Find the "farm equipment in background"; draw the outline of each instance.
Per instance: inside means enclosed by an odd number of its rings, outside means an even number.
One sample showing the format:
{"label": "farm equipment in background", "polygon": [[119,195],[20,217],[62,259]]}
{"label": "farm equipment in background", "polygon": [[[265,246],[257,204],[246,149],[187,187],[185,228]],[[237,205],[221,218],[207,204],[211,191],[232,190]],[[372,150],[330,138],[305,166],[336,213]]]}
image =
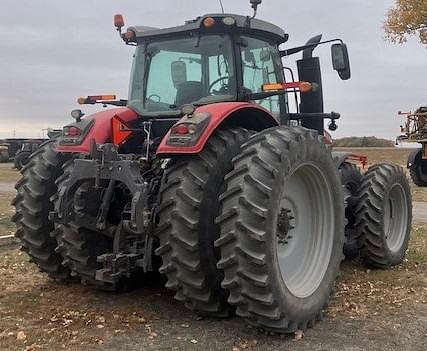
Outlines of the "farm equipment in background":
{"label": "farm equipment in background", "polygon": [[8,144],[0,142],[0,163],[4,162],[8,162],[10,158],[9,153],[9,148]]}
{"label": "farm equipment in background", "polygon": [[7,158],[5,151],[4,156],[0,161],[1,162],[8,162],[13,161],[16,168],[20,170],[26,163],[32,153],[44,142],[49,139],[41,138],[34,139],[13,138],[9,138],[1,140],[1,145],[6,149],[7,153]]}
{"label": "farm equipment in background", "polygon": [[427,187],[427,110],[427,106],[423,106],[418,108],[415,112],[399,112],[399,115],[406,118],[405,124],[401,126],[401,135],[396,138],[396,145],[403,141],[404,142],[417,143],[421,144],[421,148],[418,148],[411,153],[408,158],[407,166],[410,171],[411,178],[416,185],[422,187]]}
{"label": "farm equipment in background", "polygon": [[45,142],[52,138],[58,137],[62,132],[62,130],[47,129],[48,138],[34,138],[30,139],[26,138],[7,138],[0,141],[0,162],[6,162],[13,161],[14,167],[20,170],[25,166],[29,159],[32,153],[33,153]]}
{"label": "farm equipment in background", "polygon": [[[201,316],[227,317],[235,313],[257,326],[276,332],[287,333],[308,328],[321,318],[323,309],[327,304],[339,271],[346,235],[348,256],[358,254],[371,266],[385,268],[402,263],[408,245],[412,216],[409,186],[401,167],[386,164],[374,165],[362,176],[358,168],[347,160],[351,155],[333,152],[324,142],[324,120],[329,120],[329,129],[335,130],[339,113],[324,113],[320,60],[312,54],[319,44],[332,43],[332,65],[343,81],[350,79],[350,67],[346,45],[340,40],[321,42],[321,35],[312,39],[305,45],[284,50],[278,48],[288,40],[288,34],[273,24],[248,16],[225,14],[213,14],[199,17],[175,28],[130,27],[123,34],[124,18],[116,14],[114,22],[121,38],[135,49],[128,100],[117,100],[113,95],[80,97],[79,103],[118,106],[86,117],[80,109],[72,112],[75,122],[65,126],[60,137],[44,144],[30,159],[17,186],[15,224],[24,249],[42,271],[59,280],[77,279],[102,289],[114,290],[136,279],[153,279],[143,274],[159,272],[167,277],[166,287],[176,292],[175,297]],[[301,52],[303,58],[297,61],[299,80],[285,81],[282,59]],[[288,94],[297,100],[296,111],[289,110]],[[255,13],[260,0],[250,0]]]}

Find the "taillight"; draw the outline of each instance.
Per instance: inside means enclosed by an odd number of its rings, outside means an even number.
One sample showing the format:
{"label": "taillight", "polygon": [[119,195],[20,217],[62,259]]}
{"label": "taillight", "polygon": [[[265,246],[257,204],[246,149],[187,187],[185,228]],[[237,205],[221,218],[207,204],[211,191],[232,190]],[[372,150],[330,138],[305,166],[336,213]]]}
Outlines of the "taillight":
{"label": "taillight", "polygon": [[189,123],[183,123],[177,125],[172,128],[171,133],[172,134],[187,135],[187,134],[191,135],[197,132],[197,125]]}
{"label": "taillight", "polygon": [[186,116],[182,120],[172,127],[167,141],[167,144],[171,146],[191,146],[195,145],[205,130],[209,123],[210,119],[210,113],[197,113],[197,112],[190,117]]}
{"label": "taillight", "polygon": [[172,132],[173,134],[177,134],[184,135],[189,133],[189,129],[187,125],[186,124],[182,124],[173,128]]}
{"label": "taillight", "polygon": [[82,131],[78,128],[74,126],[69,126],[71,127],[65,127],[63,130],[63,136],[70,137],[77,137],[81,135],[82,133]]}
{"label": "taillight", "polygon": [[95,123],[95,119],[83,119],[78,122],[68,125],[63,128],[61,137],[59,139],[59,144],[64,146],[73,145],[71,146],[81,145]]}

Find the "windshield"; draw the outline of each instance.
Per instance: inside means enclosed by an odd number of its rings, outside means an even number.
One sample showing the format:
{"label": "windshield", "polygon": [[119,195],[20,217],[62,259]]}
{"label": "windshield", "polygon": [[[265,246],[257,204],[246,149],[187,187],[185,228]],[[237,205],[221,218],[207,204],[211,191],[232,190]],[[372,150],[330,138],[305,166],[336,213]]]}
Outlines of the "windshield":
{"label": "windshield", "polygon": [[232,43],[228,35],[204,35],[199,38],[191,37],[160,41],[138,46],[134,57],[128,105],[141,114],[171,112],[179,110],[182,105],[191,103],[196,104],[204,104],[223,101],[228,101],[236,99],[236,78],[234,65]]}

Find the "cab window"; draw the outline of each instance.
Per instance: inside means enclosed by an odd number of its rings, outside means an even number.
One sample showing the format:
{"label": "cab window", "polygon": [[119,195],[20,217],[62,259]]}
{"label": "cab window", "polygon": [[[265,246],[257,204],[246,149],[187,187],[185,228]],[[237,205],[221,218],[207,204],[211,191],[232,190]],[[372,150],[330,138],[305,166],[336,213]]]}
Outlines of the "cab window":
{"label": "cab window", "polygon": [[[243,70],[243,85],[245,90],[252,93],[262,92],[262,84],[277,83],[283,81],[283,74],[281,70],[280,57],[277,47],[265,41],[259,39],[247,37],[242,37],[242,42],[241,51]],[[261,100],[257,101],[260,105],[269,110],[275,115],[277,116],[281,113],[282,97],[278,96],[274,96]]]}

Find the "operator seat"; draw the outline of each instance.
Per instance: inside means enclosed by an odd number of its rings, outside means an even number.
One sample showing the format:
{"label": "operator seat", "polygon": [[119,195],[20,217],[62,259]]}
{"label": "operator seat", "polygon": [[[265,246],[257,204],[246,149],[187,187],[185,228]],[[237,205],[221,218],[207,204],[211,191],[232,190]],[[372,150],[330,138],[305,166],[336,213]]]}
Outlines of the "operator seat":
{"label": "operator seat", "polygon": [[195,81],[188,81],[180,83],[177,87],[177,93],[175,101],[175,106],[181,107],[182,105],[191,103],[199,100],[207,95],[206,90],[204,86],[201,82]]}

